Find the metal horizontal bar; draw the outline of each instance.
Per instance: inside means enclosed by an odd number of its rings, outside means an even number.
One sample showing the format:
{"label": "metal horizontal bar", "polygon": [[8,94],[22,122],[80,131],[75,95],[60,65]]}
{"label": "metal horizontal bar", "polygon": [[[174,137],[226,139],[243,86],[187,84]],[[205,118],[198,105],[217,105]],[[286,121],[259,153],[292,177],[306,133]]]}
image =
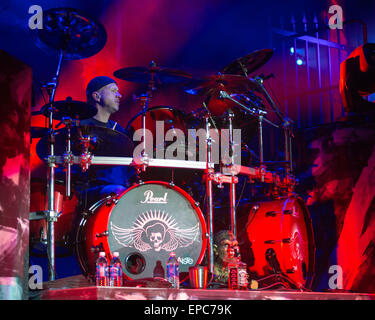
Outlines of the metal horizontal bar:
{"label": "metal horizontal bar", "polygon": [[349,46],[347,46],[330,41],[322,39],[312,36],[304,34],[305,35],[299,35],[293,32],[277,28],[273,28],[273,31],[276,33],[289,38],[295,38],[300,40],[307,41],[310,43],[313,43],[325,46],[342,50],[345,50],[350,52],[354,50],[354,48]]}

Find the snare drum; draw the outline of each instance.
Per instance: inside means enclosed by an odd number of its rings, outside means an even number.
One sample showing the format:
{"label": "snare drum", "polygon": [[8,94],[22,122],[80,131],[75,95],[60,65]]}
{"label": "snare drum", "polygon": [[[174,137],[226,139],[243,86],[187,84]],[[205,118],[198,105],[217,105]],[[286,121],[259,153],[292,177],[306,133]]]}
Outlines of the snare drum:
{"label": "snare drum", "polygon": [[122,263],[125,276],[130,279],[136,279],[153,277],[155,267],[165,264],[171,251],[175,252],[179,262],[180,273],[189,271],[189,267],[199,264],[203,259],[207,244],[207,233],[203,214],[192,198],[180,188],[161,181],[152,181],[133,186],[117,197],[108,197],[99,201],[90,208],[89,213],[82,218],[78,228],[76,243],[76,251],[79,263],[84,274],[88,276],[94,276],[96,260],[100,251],[105,251],[108,260],[112,259],[114,251],[119,252],[119,257]]}
{"label": "snare drum", "polygon": [[300,288],[311,286],[314,271],[315,253],[315,246],[312,225],[308,210],[303,200],[297,197],[290,197],[286,199],[263,202],[253,205],[247,210],[248,221],[245,229],[246,231],[245,240],[250,242],[250,249],[252,252],[252,261],[247,261],[250,267],[250,271],[255,272],[260,278],[275,273],[282,273],[288,277]]}

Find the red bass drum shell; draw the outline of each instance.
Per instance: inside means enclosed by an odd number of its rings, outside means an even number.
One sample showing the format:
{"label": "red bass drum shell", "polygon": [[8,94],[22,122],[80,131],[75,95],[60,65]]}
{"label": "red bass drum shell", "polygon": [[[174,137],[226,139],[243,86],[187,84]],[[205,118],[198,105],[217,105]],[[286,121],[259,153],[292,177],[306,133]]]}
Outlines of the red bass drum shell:
{"label": "red bass drum shell", "polygon": [[308,210],[303,200],[297,197],[288,197],[290,198],[263,202],[246,206],[239,211],[247,217],[247,223],[243,233],[239,236],[247,243],[247,248],[251,253],[245,252],[250,272],[256,273],[259,278],[264,277],[273,273],[270,263],[266,260],[266,252],[272,252],[276,254],[276,259],[279,264],[281,273],[285,275],[299,288],[310,288],[313,278],[315,263],[315,245],[312,225]]}

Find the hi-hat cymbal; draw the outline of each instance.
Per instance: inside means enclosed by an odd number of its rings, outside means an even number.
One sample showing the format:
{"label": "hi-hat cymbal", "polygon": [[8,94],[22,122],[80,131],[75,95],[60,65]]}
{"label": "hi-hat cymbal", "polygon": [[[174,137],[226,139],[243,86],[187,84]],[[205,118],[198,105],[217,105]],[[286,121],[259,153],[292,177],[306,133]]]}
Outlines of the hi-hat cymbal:
{"label": "hi-hat cymbal", "polygon": [[239,58],[232,62],[224,68],[223,68],[221,72],[227,74],[239,75],[243,75],[247,76],[253,72],[258,69],[271,59],[273,55],[273,49],[263,49],[261,50],[255,51],[243,57]]}
{"label": "hi-hat cymbal", "polygon": [[191,81],[186,85],[184,89],[186,93],[193,94],[197,94],[208,91],[217,92],[221,90],[228,90],[232,92],[243,92],[257,88],[256,87],[256,83],[250,79],[246,77],[240,75],[224,74],[205,76],[201,78]]}
{"label": "hi-hat cymbal", "polygon": [[107,40],[107,34],[103,25],[94,19],[81,12],[76,9],[70,8],[56,8],[43,11],[43,28],[30,30],[37,46],[47,52],[54,51],[60,52],[63,51],[64,55],[64,59],[73,60],[86,58],[94,55],[102,50]]}
{"label": "hi-hat cymbal", "polygon": [[[134,145],[132,141],[129,137],[122,133],[112,129],[104,127],[89,125],[85,125],[81,126],[76,126],[71,128],[71,149],[73,154],[78,156],[82,154],[83,150],[83,146],[80,138],[84,136],[91,137],[92,141],[90,151],[97,156],[109,156],[132,157]],[[55,155],[63,155],[66,150],[66,143],[68,135],[68,131],[66,127],[55,132],[55,138],[54,151]],[[49,153],[49,140],[47,136],[44,136],[38,143],[36,147],[37,154],[40,159],[46,159]]]}
{"label": "hi-hat cymbal", "polygon": [[144,84],[148,84],[152,82],[153,85],[174,84],[185,82],[191,79],[192,75],[188,72],[152,65],[148,67],[129,67],[120,69],[114,72],[114,76],[120,79],[132,82],[140,83]]}
{"label": "hi-hat cymbal", "polygon": [[[90,118],[96,115],[97,111],[96,107],[81,101],[74,101],[71,97],[67,97],[66,100],[58,101],[53,102],[52,105],[53,115],[53,119],[58,120],[62,120],[63,117],[69,117],[75,119],[81,120]],[[49,108],[51,105],[51,103],[42,106],[41,113],[47,117],[49,117]]]}

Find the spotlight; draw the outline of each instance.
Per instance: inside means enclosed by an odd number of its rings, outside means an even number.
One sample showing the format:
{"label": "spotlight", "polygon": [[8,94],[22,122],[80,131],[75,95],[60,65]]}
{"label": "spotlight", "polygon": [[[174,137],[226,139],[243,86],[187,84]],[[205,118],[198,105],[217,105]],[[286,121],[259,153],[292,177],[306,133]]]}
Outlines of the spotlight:
{"label": "spotlight", "polygon": [[304,60],[303,59],[299,57],[298,59],[297,57],[296,63],[299,67],[300,66],[304,65]]}

